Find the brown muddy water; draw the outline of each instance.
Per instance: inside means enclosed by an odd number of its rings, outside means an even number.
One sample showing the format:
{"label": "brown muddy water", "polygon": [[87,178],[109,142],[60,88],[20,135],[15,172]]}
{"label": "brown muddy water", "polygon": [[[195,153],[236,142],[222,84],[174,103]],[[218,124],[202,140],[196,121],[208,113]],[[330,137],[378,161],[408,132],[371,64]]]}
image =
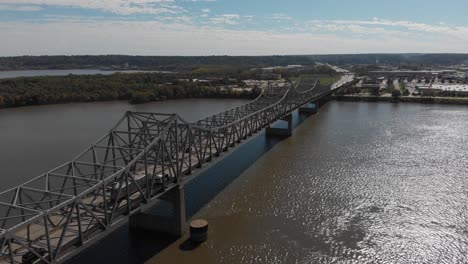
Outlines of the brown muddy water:
{"label": "brown muddy water", "polygon": [[195,249],[188,251],[183,247],[186,237],[176,242],[147,263],[244,263],[468,263],[468,108],[461,106],[372,103],[331,102],[319,110],[319,114],[309,118],[296,129],[293,136],[277,144],[194,216],[209,220],[209,240]]}
{"label": "brown muddy water", "polygon": [[[150,233],[129,233],[127,224],[76,257],[68,263],[160,263],[391,263],[468,263],[468,109],[464,106],[346,102],[331,102],[321,108],[319,113],[306,119],[298,126],[299,117],[295,115],[296,128],[292,137],[282,141],[265,138],[263,132],[187,185],[186,190],[187,216],[206,218],[209,222],[209,241],[190,251],[180,249],[186,239],[177,240]],[[237,100],[202,100],[171,101],[134,106],[121,102],[57,105],[0,110],[0,189],[4,190],[50,169],[71,158],[107,131],[128,110],[178,113],[192,121],[243,103]]]}

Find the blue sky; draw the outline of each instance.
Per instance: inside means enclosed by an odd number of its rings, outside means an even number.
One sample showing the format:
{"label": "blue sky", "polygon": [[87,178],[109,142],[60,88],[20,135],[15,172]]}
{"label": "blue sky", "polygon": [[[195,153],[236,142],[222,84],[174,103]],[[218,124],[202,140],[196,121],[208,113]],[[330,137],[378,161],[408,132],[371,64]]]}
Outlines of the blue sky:
{"label": "blue sky", "polygon": [[0,56],[26,55],[83,54],[177,55],[259,55],[292,54],[428,52],[468,52],[468,1],[456,0],[438,1],[424,0],[373,0],[330,0],[324,1],[302,0],[115,0],[0,0],[0,35],[3,39],[0,48]]}

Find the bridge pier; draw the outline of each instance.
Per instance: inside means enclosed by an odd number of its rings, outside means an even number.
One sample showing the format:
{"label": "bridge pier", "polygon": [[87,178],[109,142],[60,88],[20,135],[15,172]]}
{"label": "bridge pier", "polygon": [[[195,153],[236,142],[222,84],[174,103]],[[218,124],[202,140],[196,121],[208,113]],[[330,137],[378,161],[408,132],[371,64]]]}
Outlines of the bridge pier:
{"label": "bridge pier", "polygon": [[299,108],[299,114],[312,114],[312,115],[317,113],[318,111],[318,105],[315,101],[313,104],[309,104]]}
{"label": "bridge pier", "polygon": [[130,228],[134,230],[141,230],[169,234],[178,237],[182,237],[186,230],[186,219],[185,196],[184,187],[179,185],[167,192],[161,199],[169,202],[172,204],[173,210],[172,217],[159,216],[150,213],[142,212],[136,214],[130,217]]}
{"label": "bridge pier", "polygon": [[324,105],[332,99],[332,98],[331,94],[328,94],[323,97],[319,99],[315,102],[317,105],[317,109]]}
{"label": "bridge pier", "polygon": [[266,131],[265,132],[267,137],[288,137],[292,135],[293,128],[292,125],[292,114],[289,114],[279,120],[286,121],[287,123],[287,128],[272,128],[270,125],[266,127]]}

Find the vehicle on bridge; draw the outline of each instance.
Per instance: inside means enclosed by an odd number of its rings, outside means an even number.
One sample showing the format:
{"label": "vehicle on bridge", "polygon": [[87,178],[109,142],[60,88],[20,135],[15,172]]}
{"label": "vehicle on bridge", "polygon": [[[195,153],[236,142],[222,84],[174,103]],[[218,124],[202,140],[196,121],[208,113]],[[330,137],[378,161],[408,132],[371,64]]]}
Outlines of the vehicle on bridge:
{"label": "vehicle on bridge", "polygon": [[[110,203],[118,203],[127,197],[132,195],[136,193],[141,189],[146,187],[147,182],[147,176],[145,171],[141,171],[137,173],[129,173],[133,180],[127,184],[127,182],[119,183],[121,182],[115,182],[108,187],[108,191],[110,192]],[[154,181],[154,185],[159,185],[168,184],[174,182],[174,177],[172,177],[167,173],[160,173],[155,175]]]}

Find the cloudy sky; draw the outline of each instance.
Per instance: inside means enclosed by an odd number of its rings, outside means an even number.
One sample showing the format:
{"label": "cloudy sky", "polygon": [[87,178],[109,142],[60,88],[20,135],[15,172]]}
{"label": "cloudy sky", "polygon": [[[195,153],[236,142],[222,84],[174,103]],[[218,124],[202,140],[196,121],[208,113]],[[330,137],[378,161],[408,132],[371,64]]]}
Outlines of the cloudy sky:
{"label": "cloudy sky", "polygon": [[468,53],[468,0],[447,0],[443,1],[427,0],[227,0],[0,0],[0,56],[30,55],[81,54],[177,55],[243,55],[306,54],[400,52],[453,52]]}

